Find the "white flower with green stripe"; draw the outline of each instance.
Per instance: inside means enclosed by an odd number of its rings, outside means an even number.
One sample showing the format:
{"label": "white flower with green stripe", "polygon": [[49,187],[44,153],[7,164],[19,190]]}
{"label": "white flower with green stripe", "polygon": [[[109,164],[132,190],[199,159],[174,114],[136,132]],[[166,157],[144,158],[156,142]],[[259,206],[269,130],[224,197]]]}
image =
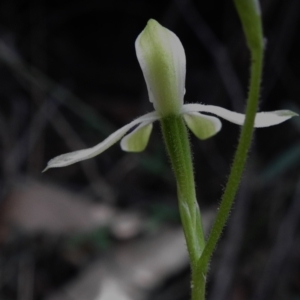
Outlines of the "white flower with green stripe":
{"label": "white flower with green stripe", "polygon": [[[166,28],[160,25],[157,21],[150,19],[146,27],[137,38],[135,45],[137,57],[144,75],[149,95],[149,99],[153,104],[155,111],[146,114],[138,118],[116,131],[99,144],[91,148],[68,153],[55,157],[49,161],[45,171],[50,168],[64,167],[83,160],[89,159],[98,155],[120,140],[121,140],[121,147],[124,151],[135,152],[139,152],[144,150],[148,143],[152,128],[152,123],[172,115],[181,115],[184,119],[187,126],[199,139],[203,140],[211,137],[221,130],[222,124],[218,117],[202,114],[207,113],[213,114],[226,120],[239,125],[243,125],[245,118],[244,114],[233,112],[221,107],[196,103],[190,104],[184,104],[186,65],[185,53],[179,38],[172,32]],[[280,110],[269,112],[261,112],[256,114],[255,122],[254,126],[258,128],[276,125],[289,119],[297,114],[288,110]],[[137,125],[137,127],[129,133],[128,132]]]}

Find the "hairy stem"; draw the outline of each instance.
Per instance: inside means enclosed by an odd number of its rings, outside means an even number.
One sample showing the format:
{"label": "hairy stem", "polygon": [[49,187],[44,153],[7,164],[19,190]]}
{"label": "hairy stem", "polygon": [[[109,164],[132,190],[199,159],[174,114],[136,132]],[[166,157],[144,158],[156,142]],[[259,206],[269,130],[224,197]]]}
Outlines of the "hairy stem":
{"label": "hairy stem", "polygon": [[240,183],[250,147],[253,133],[254,122],[259,100],[261,79],[262,75],[263,55],[263,48],[262,29],[258,2],[255,0],[235,0],[236,7],[240,16],[247,41],[248,47],[250,48],[251,58],[250,87],[247,102],[246,119],[241,131],[238,145],[229,177],[216,218],[215,222],[212,228],[204,250],[199,260],[197,272],[206,274],[211,257],[227,221],[229,216],[230,211]]}
{"label": "hairy stem", "polygon": [[205,276],[197,271],[197,264],[205,245],[205,241],[199,207],[196,199],[194,177],[191,152],[188,136],[188,132],[183,119],[181,115],[171,115],[161,119],[161,126],[167,150],[176,179],[177,183],[177,190],[180,214],[189,254],[192,272],[192,300],[205,300]]}

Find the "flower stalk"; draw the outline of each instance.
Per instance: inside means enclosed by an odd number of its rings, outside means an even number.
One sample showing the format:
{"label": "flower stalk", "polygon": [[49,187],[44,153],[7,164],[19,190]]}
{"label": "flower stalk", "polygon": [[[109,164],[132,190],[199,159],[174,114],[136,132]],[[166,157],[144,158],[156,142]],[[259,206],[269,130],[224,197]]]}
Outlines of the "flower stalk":
{"label": "flower stalk", "polygon": [[246,115],[245,123],[242,128],[237,149],[234,158],[233,164],[231,170],[216,218],[207,241],[206,246],[199,261],[199,272],[203,272],[207,273],[208,267],[211,257],[220,238],[222,232],[228,219],[242,176],[245,166],[251,143],[253,135],[255,117],[259,102],[261,79],[262,81],[263,54],[263,34],[259,6],[257,0],[235,0],[235,4],[241,20],[249,49],[251,54],[250,84],[247,102]]}
{"label": "flower stalk", "polygon": [[166,147],[176,179],[180,214],[184,227],[184,231],[187,243],[187,247],[190,254],[190,259],[195,264],[199,258],[204,248],[205,243],[204,234],[200,217],[200,210],[197,202],[195,188],[195,183],[193,169],[191,151],[187,128],[181,115],[171,115],[161,119],[161,127]]}
{"label": "flower stalk", "polygon": [[197,264],[205,245],[204,231],[203,230],[200,211],[197,201],[195,189],[195,184],[190,145],[187,128],[181,115],[171,115],[161,119],[161,127],[166,147],[176,179],[177,185],[177,192],[179,209],[184,233],[187,245],[190,261],[192,277],[191,283],[192,293],[192,299],[197,300],[204,299],[205,291],[205,277],[201,276],[197,273]]}

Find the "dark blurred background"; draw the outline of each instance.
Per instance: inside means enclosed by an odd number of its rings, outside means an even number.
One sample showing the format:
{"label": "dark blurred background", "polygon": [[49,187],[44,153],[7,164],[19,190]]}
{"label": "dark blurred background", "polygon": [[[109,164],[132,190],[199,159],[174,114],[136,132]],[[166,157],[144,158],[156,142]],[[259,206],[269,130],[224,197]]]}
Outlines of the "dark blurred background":
{"label": "dark blurred background", "polygon": [[[81,1],[0,0],[0,152],[1,156],[0,259],[0,300],[93,300],[188,299],[190,286],[188,261],[177,209],[176,186],[165,152],[158,123],[154,128],[148,147],[143,153],[133,154],[123,153],[117,144],[96,158],[61,169],[53,169],[41,174],[48,160],[60,154],[95,145],[112,132],[135,118],[153,109],[149,102],[145,83],[135,54],[134,41],[151,17],[178,35],[185,49],[187,58],[186,101],[216,105],[240,112],[244,112],[249,76],[249,54],[235,9],[232,1],[194,1],[190,0],[156,1],[139,0]],[[300,187],[299,183],[300,147],[300,120],[295,118],[278,126],[257,130],[239,194],[226,229],[214,255],[208,280],[207,298],[211,300],[278,299],[300,300]],[[300,1],[261,0],[266,48],[260,107],[261,111],[289,109],[299,113],[300,83]],[[207,232],[212,223],[229,171],[240,130],[238,126],[224,121],[222,130],[216,137],[202,142],[191,136],[198,198]]]}

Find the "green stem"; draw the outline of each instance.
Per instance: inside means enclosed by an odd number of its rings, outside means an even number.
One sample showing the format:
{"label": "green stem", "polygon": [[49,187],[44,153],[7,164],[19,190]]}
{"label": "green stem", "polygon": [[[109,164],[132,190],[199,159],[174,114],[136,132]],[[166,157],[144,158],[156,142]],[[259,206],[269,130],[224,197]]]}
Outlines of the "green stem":
{"label": "green stem", "polygon": [[192,272],[192,300],[205,300],[205,277],[201,273],[197,272],[197,264],[205,245],[204,235],[200,213],[196,197],[195,188],[192,158],[188,136],[188,132],[183,119],[181,115],[171,115],[161,119],[161,126],[166,146],[177,182],[177,189],[180,215],[187,244],[190,260]]}
{"label": "green stem", "polygon": [[[197,272],[206,274],[211,257],[216,245],[219,240],[224,227],[228,219],[231,208],[239,186],[251,143],[253,132],[254,122],[259,100],[261,79],[262,75],[263,55],[263,47],[262,32],[260,16],[257,12],[257,7],[252,6],[255,1],[249,0],[235,0],[236,5],[242,22],[247,40],[247,42],[251,52],[251,62],[250,87],[248,96],[245,123],[242,129],[238,145],[229,177],[216,218],[208,239],[204,250],[198,264]],[[248,12],[252,9],[254,13],[249,17]]]}

